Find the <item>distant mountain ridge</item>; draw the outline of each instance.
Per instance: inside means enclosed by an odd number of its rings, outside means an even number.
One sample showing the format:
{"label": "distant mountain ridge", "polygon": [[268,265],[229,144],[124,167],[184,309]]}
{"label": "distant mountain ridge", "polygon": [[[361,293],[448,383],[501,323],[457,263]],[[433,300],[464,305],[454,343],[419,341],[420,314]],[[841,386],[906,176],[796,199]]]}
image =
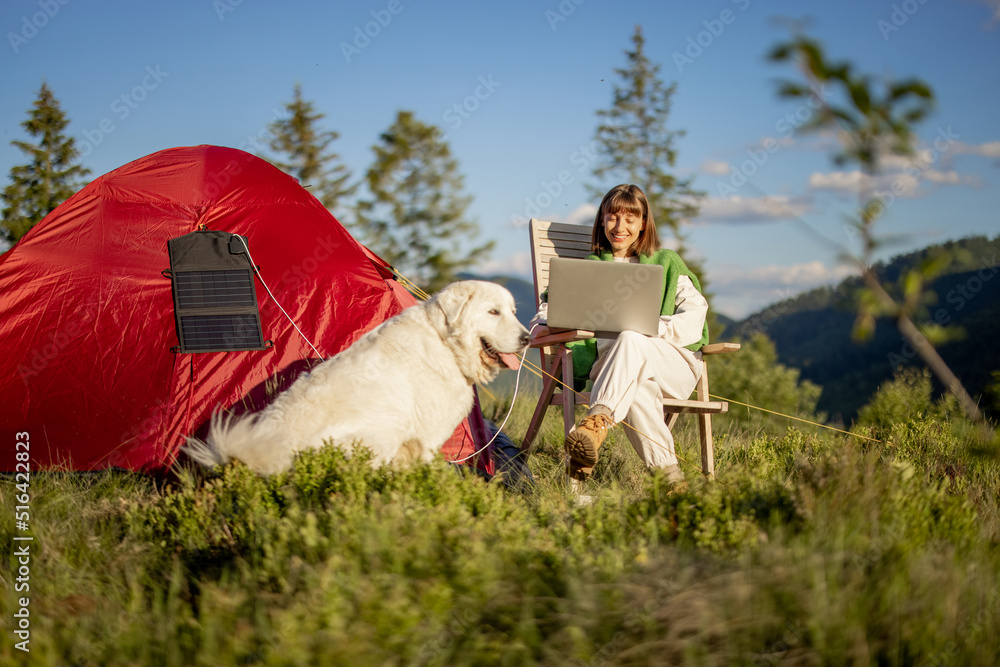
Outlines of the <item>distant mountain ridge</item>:
{"label": "distant mountain ridge", "polygon": [[[747,338],[760,331],[774,341],[780,363],[801,370],[801,377],[824,388],[817,408],[835,418],[852,419],[883,382],[901,367],[923,364],[913,349],[902,338],[893,321],[879,318],[874,336],[865,343],[855,343],[851,337],[862,281],[852,276],[835,287],[818,288],[778,303],[726,327],[723,336],[727,339]],[[941,275],[928,286],[934,296],[917,324],[934,323],[965,328],[967,338],[940,345],[939,352],[975,399],[994,382],[991,372],[1000,369],[1000,348],[993,344],[1000,334],[1000,239],[977,236],[932,246],[894,258],[874,268],[891,293],[900,292],[896,285],[909,270],[944,252],[951,258]]]}

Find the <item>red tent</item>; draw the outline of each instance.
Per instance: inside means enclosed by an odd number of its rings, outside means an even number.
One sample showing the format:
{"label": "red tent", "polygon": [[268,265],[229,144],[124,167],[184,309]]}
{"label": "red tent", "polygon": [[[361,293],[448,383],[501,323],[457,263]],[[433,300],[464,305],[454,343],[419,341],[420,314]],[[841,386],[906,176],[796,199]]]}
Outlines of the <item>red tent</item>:
{"label": "red tent", "polygon": [[[384,261],[359,244],[329,212],[294,179],[252,154],[231,148],[202,146],[168,149],[135,161],[95,180],[46,217],[0,259],[0,424],[4,444],[0,469],[14,471],[17,460],[29,459],[31,471],[59,464],[75,471],[116,467],[159,473],[173,465],[185,436],[202,429],[213,411],[221,408],[245,411],[252,400],[259,409],[264,388],[293,377],[317,357],[252,273],[263,337],[273,344],[262,350],[188,353],[180,352],[167,242],[200,229],[239,234],[248,240],[250,253],[278,303],[326,358],[336,354],[376,325],[416,301],[393,278]],[[470,455],[485,432],[478,405],[442,449],[448,460]],[[28,454],[16,459],[15,440],[30,440]],[[493,473],[489,452],[476,463],[483,471]],[[386,387],[385,400],[393,400],[392,387]]]}

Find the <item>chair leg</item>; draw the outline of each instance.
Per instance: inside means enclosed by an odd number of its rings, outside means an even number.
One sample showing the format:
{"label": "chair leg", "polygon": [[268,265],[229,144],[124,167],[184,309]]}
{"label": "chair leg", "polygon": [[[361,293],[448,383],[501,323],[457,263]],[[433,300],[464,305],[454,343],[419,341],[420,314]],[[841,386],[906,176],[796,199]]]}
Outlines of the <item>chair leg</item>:
{"label": "chair leg", "polygon": [[702,469],[704,475],[710,478],[714,478],[714,451],[711,418],[711,414],[698,414],[701,446]]}
{"label": "chair leg", "polygon": [[564,346],[559,353],[561,357],[563,387],[562,389],[563,403],[564,433],[567,437],[575,424],[575,418],[576,396],[574,390],[573,368],[572,351]]}
{"label": "chair leg", "polygon": [[679,419],[680,413],[678,412],[671,412],[673,413],[668,413],[665,419],[666,426],[668,430],[673,431],[674,427]]}
{"label": "chair leg", "polygon": [[[527,431],[521,443],[521,450],[527,456],[550,404],[557,384],[557,379],[562,360],[562,356],[558,353],[551,355],[547,355],[542,351],[542,367],[548,375],[543,378],[543,385],[541,394],[533,415],[529,423]],[[545,363],[548,356],[551,360],[551,364]]]}
{"label": "chair leg", "polygon": [[[700,437],[702,466],[703,474],[710,479],[714,477],[714,451],[711,414],[698,414]],[[702,373],[697,385],[697,396],[700,401],[709,401],[708,374],[707,364],[704,364]]]}

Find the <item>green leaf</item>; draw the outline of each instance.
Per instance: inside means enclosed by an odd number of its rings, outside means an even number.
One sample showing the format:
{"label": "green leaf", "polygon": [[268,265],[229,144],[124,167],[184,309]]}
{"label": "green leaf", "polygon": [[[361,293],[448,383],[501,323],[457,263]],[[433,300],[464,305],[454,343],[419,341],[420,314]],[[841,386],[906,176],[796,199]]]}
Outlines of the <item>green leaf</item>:
{"label": "green leaf", "polygon": [[863,114],[867,115],[871,110],[871,99],[868,87],[867,82],[863,80],[853,81],[849,86],[849,92],[852,100],[856,108]]}
{"label": "green leaf", "polygon": [[811,91],[808,87],[792,82],[785,81],[779,86],[778,95],[784,97],[805,97],[811,95]]}

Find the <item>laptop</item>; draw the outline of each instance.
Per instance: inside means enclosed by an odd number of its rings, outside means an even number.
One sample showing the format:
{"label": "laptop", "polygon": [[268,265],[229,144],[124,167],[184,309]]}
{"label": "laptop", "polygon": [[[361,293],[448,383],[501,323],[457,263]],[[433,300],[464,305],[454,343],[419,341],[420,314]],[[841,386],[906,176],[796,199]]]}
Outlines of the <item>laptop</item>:
{"label": "laptop", "polygon": [[577,329],[593,331],[597,337],[616,337],[618,333],[629,330],[655,337],[658,333],[663,287],[663,267],[659,265],[637,264],[622,262],[610,262],[556,257],[549,260],[548,311],[547,321],[549,329]]}

